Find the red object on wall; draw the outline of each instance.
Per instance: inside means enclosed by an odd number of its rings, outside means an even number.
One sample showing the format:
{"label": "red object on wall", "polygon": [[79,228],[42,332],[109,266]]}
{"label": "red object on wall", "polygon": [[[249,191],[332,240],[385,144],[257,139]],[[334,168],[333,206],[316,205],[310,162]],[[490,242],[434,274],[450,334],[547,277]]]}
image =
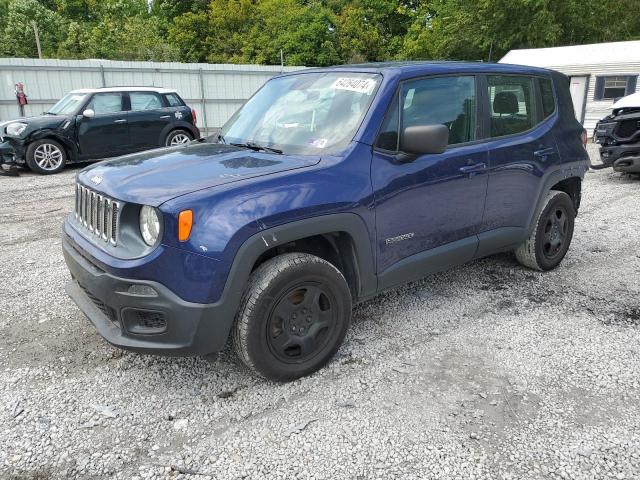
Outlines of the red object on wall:
{"label": "red object on wall", "polygon": [[17,100],[19,105],[27,105],[28,103],[27,97],[25,93],[24,92],[24,84],[20,82],[20,83],[15,84],[15,92]]}

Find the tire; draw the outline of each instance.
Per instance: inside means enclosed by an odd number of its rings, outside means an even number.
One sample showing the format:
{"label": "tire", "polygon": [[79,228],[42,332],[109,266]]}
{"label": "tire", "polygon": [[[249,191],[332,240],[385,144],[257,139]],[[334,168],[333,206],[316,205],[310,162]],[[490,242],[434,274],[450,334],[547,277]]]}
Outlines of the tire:
{"label": "tire", "polygon": [[575,217],[575,208],[569,195],[564,192],[552,190],[545,197],[543,207],[537,220],[536,225],[529,238],[515,250],[516,259],[523,265],[532,269],[543,271],[552,270],[560,264],[567,252],[573,236]]}
{"label": "tire", "polygon": [[167,136],[165,140],[165,146],[175,146],[182,145],[187,143],[193,139],[193,135],[189,132],[185,130],[181,129],[177,129],[170,132]]}
{"label": "tire", "polygon": [[342,343],[350,324],[351,314],[351,294],[345,278],[339,270],[327,261],[312,255],[300,253],[287,253],[269,260],[257,268],[251,275],[237,314],[232,334],[233,345],[238,356],[249,369],[266,379],[278,381],[289,381],[311,374],[325,365],[334,355]]}
{"label": "tire", "polygon": [[34,172],[47,175],[57,173],[64,169],[67,159],[67,154],[65,148],[58,142],[54,140],[46,138],[35,141],[28,145],[26,152],[26,161],[28,168]]}

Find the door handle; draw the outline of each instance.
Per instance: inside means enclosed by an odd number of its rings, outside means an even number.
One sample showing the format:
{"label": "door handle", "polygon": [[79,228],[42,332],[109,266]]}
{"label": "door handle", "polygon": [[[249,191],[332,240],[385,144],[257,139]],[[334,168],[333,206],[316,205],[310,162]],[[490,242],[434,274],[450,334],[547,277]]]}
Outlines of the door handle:
{"label": "door handle", "polygon": [[117,119],[119,120],[115,120],[114,123],[120,124],[121,123],[125,123],[126,121],[126,119]]}
{"label": "door handle", "polygon": [[159,117],[161,118],[159,119],[166,119],[170,118],[170,115],[164,115]]}
{"label": "door handle", "polygon": [[539,150],[535,151],[534,152],[534,156],[539,157],[546,157],[552,155],[556,153],[554,148],[552,147],[544,147]]}
{"label": "door handle", "polygon": [[487,170],[487,166],[485,163],[481,162],[481,163],[470,164],[459,168],[459,171],[464,174],[470,174],[481,173]]}

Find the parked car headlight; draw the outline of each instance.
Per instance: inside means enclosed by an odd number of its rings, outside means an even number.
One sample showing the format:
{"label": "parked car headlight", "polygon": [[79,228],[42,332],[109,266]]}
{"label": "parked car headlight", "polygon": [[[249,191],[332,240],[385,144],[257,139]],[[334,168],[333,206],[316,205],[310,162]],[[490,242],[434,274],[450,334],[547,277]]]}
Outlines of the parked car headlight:
{"label": "parked car headlight", "polygon": [[15,122],[7,125],[5,129],[7,135],[15,136],[19,136],[26,128],[28,124],[20,122]]}
{"label": "parked car headlight", "polygon": [[139,218],[141,236],[147,245],[152,246],[156,244],[160,233],[160,219],[157,210],[154,208],[146,205],[141,207]]}

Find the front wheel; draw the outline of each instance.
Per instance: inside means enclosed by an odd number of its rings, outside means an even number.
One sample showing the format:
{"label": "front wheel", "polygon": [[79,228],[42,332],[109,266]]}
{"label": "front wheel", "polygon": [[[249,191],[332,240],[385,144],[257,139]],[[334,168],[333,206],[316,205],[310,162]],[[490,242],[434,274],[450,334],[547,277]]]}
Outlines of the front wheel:
{"label": "front wheel", "polygon": [[545,271],[556,268],[561,262],[568,251],[573,235],[575,219],[575,211],[573,203],[569,195],[564,192],[551,190],[547,194],[535,227],[529,238],[515,250],[516,259],[523,265],[536,270]]}
{"label": "front wheel", "polygon": [[345,278],[339,270],[327,261],[312,255],[300,253],[288,253],[276,257],[259,266],[251,276],[237,315],[233,330],[233,343],[238,356],[251,370],[268,379],[279,381],[290,381],[314,372],[326,364],[334,355],[342,343],[350,323],[351,313],[351,294]]}
{"label": "front wheel", "polygon": [[193,138],[191,134],[185,130],[179,129],[181,130],[175,130],[169,133],[165,141],[165,146],[176,146],[185,144],[191,141]]}
{"label": "front wheel", "polygon": [[32,142],[27,148],[26,155],[26,162],[28,167],[34,172],[42,174],[53,174],[59,172],[64,169],[66,163],[67,157],[66,151],[62,145],[54,140],[50,139],[43,139]]}

